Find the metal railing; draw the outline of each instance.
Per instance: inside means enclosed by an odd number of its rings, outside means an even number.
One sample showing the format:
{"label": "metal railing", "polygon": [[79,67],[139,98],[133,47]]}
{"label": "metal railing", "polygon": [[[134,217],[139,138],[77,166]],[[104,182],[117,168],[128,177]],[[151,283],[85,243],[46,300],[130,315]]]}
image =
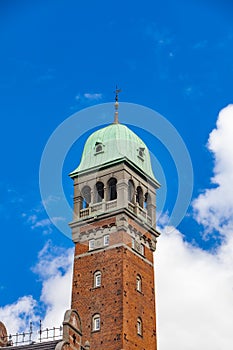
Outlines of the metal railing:
{"label": "metal railing", "polygon": [[33,328],[33,324],[34,323],[30,322],[29,327],[29,331],[27,332],[18,333],[4,337],[3,341],[6,342],[6,346],[14,346],[27,345],[39,342],[47,341],[52,340],[56,340],[62,338],[62,330],[63,330],[62,326],[58,327],[47,328],[43,329],[41,319],[39,322],[39,329],[38,329],[34,331]]}

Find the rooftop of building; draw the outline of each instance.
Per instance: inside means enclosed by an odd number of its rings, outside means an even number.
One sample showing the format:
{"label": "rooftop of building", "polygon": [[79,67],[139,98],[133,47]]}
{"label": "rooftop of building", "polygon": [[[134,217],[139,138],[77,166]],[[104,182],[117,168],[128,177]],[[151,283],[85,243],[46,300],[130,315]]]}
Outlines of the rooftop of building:
{"label": "rooftop of building", "polygon": [[15,345],[10,345],[3,347],[1,347],[1,350],[8,350],[12,349],[23,350],[54,350],[59,342],[61,342],[62,339],[58,339],[58,340],[47,341],[41,342],[33,342],[29,344]]}
{"label": "rooftop of building", "polygon": [[130,128],[123,124],[119,123],[118,118],[118,100],[115,104],[115,115],[113,123],[98,130],[92,133],[87,140],[84,147],[80,164],[69,176],[73,177],[93,170],[97,171],[103,167],[113,165],[117,163],[125,161],[129,163],[151,180],[159,185],[159,184],[154,175],[151,164],[151,160],[148,148],[141,138],[133,132]]}

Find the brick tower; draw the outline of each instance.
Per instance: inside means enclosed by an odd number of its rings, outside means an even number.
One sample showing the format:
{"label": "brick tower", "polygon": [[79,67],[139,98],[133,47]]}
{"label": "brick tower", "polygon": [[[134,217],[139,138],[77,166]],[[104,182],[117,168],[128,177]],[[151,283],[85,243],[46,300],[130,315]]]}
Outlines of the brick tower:
{"label": "brick tower", "polygon": [[71,224],[72,236],[75,247],[72,298],[72,309],[77,309],[81,319],[82,325],[83,341],[89,341],[91,350],[131,350],[135,349],[156,350],[156,326],[153,255],[159,234],[156,230],[155,205],[156,189],[160,186],[153,174],[148,149],[142,140],[126,126],[118,123],[118,102],[116,98],[114,123],[93,133],[86,142],[80,164],[77,169],[70,174],[74,181],[74,216]]}

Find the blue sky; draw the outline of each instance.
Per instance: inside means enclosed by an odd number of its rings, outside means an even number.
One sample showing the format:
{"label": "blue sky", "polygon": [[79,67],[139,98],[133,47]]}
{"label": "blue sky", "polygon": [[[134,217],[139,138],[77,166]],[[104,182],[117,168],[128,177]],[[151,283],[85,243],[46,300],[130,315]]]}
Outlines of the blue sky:
{"label": "blue sky", "polygon": [[[51,225],[41,203],[39,184],[39,169],[42,153],[48,139],[57,126],[74,113],[98,103],[107,103],[114,100],[113,91],[117,83],[122,89],[120,100],[145,106],[157,111],[167,119],[181,135],[191,156],[194,174],[193,201],[206,189],[217,187],[210,180],[214,170],[214,154],[206,146],[210,133],[216,126],[219,111],[232,102],[233,80],[233,8],[229,1],[146,1],[142,2],[128,1],[81,1],[69,0],[23,1],[0,1],[0,40],[1,50],[0,61],[1,171],[0,182],[1,252],[0,307],[13,304],[22,296],[31,295],[36,300],[40,300],[44,277],[38,270],[39,252],[50,244],[49,261],[59,253],[66,254],[66,249],[72,248],[72,242]],[[193,207],[189,207],[188,214],[179,227],[184,240],[205,251],[216,249],[222,241],[223,234],[212,228],[211,235],[202,235],[207,226],[193,217]],[[166,150],[143,131],[134,129],[148,144],[155,155],[157,151],[167,177],[169,194],[164,211],[171,211],[177,186],[173,176],[174,170]],[[85,139],[85,134],[72,148],[64,163],[63,180],[66,195],[70,204],[73,189],[71,180],[66,175],[78,165],[81,149]],[[57,270],[62,277],[64,273],[61,267]],[[89,124],[87,131],[95,126]]]}

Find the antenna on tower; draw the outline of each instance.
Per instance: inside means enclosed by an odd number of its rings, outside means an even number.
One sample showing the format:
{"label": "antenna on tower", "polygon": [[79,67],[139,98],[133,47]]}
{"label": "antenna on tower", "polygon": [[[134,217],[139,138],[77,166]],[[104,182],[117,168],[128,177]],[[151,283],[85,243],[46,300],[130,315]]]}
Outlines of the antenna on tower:
{"label": "antenna on tower", "polygon": [[118,96],[119,94],[122,90],[117,87],[117,84],[116,86],[116,90],[114,91],[115,95],[115,102],[114,106],[115,106],[114,123],[116,124],[119,123],[118,116],[118,109],[119,105],[118,100]]}

